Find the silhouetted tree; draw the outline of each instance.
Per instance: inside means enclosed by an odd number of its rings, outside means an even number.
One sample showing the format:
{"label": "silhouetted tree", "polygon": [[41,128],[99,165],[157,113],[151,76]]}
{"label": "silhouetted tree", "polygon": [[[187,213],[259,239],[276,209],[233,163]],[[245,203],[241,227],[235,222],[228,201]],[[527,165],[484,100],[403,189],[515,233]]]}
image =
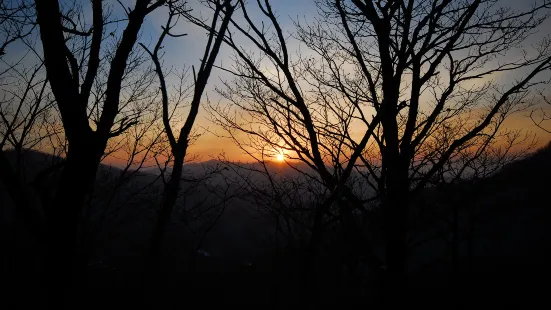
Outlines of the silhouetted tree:
{"label": "silhouetted tree", "polygon": [[[93,108],[100,116],[96,124],[91,124],[90,99],[96,77],[105,73],[99,70],[102,62],[102,47],[106,41],[104,31],[106,23],[103,0],[92,0],[92,25],[87,29],[77,29],[81,26],[70,17],[72,11],[62,12],[59,1],[53,0],[40,1],[35,3],[47,77],[60,114],[68,147],[63,169],[51,205],[47,207],[49,252],[45,266],[49,274],[45,276],[50,292],[50,306],[54,308],[62,308],[65,290],[71,281],[76,253],[77,231],[84,201],[93,184],[98,166],[110,139],[119,135],[135,123],[127,117],[119,118],[121,90],[131,55],[146,16],[166,2],[162,0],[157,1],[143,0],[137,1],[133,9],[126,9],[126,26],[109,62],[105,87],[105,96],[96,100],[98,104]],[[71,50],[71,39],[67,40],[67,35],[88,38],[78,51]]]}
{"label": "silhouetted tree", "polygon": [[[168,2],[169,16],[160,36],[152,52],[142,44],[143,48],[149,53],[154,63],[160,84],[162,96],[163,118],[164,129],[169,142],[172,159],[171,175],[165,185],[160,213],[152,234],[147,255],[146,270],[150,278],[159,266],[162,250],[162,246],[165,233],[170,222],[172,212],[176,203],[181,186],[183,166],[190,140],[192,136],[192,131],[199,109],[202,97],[231,18],[235,5],[229,0],[214,0],[204,2],[213,8],[214,12],[212,19],[205,49],[198,71],[193,70],[193,89],[189,106],[189,111],[184,124],[181,128],[178,136],[174,135],[170,120],[172,114],[169,111],[170,100],[163,70],[160,60],[159,52],[166,36],[176,37],[181,35],[170,33],[178,18],[189,16],[190,10],[174,2]],[[180,92],[179,101],[183,99]]]}
{"label": "silhouetted tree", "polygon": [[[39,241],[44,231],[45,220],[44,215],[34,202],[25,186],[27,182],[25,164],[23,159],[26,149],[33,148],[40,148],[44,146],[44,140],[49,138],[52,133],[48,124],[52,119],[53,102],[49,93],[44,73],[44,65],[33,49],[25,53],[18,52],[21,46],[32,45],[34,40],[33,31],[35,29],[33,5],[31,1],[13,1],[0,4],[0,91],[1,95],[0,102],[0,180],[7,189],[11,199],[17,207],[17,212],[27,219],[28,228]],[[14,152],[15,164],[10,163],[6,152]]]}
{"label": "silhouetted tree", "polygon": [[[254,137],[278,150],[284,148],[292,157],[304,162],[317,172],[322,183],[337,197],[347,197],[355,209],[361,207],[346,182],[354,169],[362,171],[378,196],[384,216],[386,290],[389,303],[400,303],[405,295],[408,218],[409,203],[421,190],[438,181],[440,174],[448,178],[461,177],[468,173],[468,169],[448,170],[461,157],[479,158],[490,144],[501,144],[497,137],[504,134],[502,125],[507,116],[528,106],[532,101],[530,90],[547,81],[541,75],[551,67],[550,41],[544,38],[530,50],[523,45],[548,17],[549,3],[543,2],[518,11],[491,0],[451,1],[338,1],[318,1],[320,18],[311,23],[303,24],[297,22],[298,34],[290,37],[284,31],[268,1],[257,1],[263,19],[262,23],[249,15],[247,6],[242,5],[242,19],[232,21],[234,32],[228,32],[224,40],[235,52],[235,65],[225,68],[237,78],[233,83],[228,82],[222,94],[236,106],[240,114],[231,114],[221,106],[216,114],[217,119],[229,129]],[[317,206],[316,216],[319,224],[323,221],[329,207],[341,198]],[[295,56],[290,43],[294,38],[308,48]],[[507,74],[513,77],[506,81],[497,80],[497,74]],[[254,52],[247,50],[242,39],[252,44]],[[312,240],[317,238],[315,222]],[[328,162],[337,169],[328,170]]]}

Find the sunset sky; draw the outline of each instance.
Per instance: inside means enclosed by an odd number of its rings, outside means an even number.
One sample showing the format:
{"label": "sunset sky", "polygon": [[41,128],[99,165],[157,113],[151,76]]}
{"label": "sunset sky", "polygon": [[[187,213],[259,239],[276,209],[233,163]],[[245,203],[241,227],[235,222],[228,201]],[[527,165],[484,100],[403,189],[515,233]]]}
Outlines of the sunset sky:
{"label": "sunset sky", "polygon": [[[165,41],[165,65],[177,68],[193,65],[197,66],[200,62],[206,40],[206,32],[193,25],[182,23],[176,33],[186,33],[187,36],[180,38],[170,38]],[[205,161],[217,157],[223,153],[229,158],[236,160],[250,161],[250,157],[237,148],[231,140],[217,136],[226,134],[211,124],[206,112],[202,109],[196,122],[196,128],[204,133],[190,149],[191,153],[199,156],[199,161]],[[294,30],[294,21],[310,21],[316,16],[317,8],[313,0],[277,0],[271,2],[274,10],[278,13],[283,30],[290,33]],[[152,13],[143,30],[144,34],[143,38],[147,41],[148,34],[154,42],[160,33],[160,26],[166,22],[166,9],[161,9]],[[221,80],[231,81],[231,75],[218,69],[214,69],[211,75],[204,100],[208,97],[211,101],[221,100],[214,90],[219,85]],[[230,48],[223,46],[217,58],[217,64],[221,66],[229,66],[232,62],[231,58],[232,52]],[[250,13],[255,18],[262,20],[260,15],[255,9],[255,5],[251,5]],[[202,10],[199,5],[197,11]],[[127,0],[128,4],[134,1]],[[248,1],[252,4],[257,1]]]}
{"label": "sunset sky", "polygon": [[[173,32],[187,34],[187,36],[176,38],[167,38],[164,43],[164,49],[165,54],[163,59],[165,68],[172,68],[177,71],[185,67],[193,65],[197,66],[200,62],[206,40],[206,32],[193,25],[182,22]],[[229,158],[235,160],[251,160],[248,156],[235,146],[231,140],[217,136],[225,134],[210,122],[205,111],[201,110],[195,125],[196,130],[204,133],[190,149],[190,155],[197,156],[197,161],[204,161],[216,158],[223,153]],[[280,23],[285,33],[292,34],[295,30],[294,22],[312,22],[317,15],[317,9],[314,0],[274,0],[270,2],[279,17]],[[161,31],[161,25],[165,23],[167,10],[163,8],[155,11],[149,16],[144,24],[140,41],[146,45],[154,45]],[[530,110],[513,115],[507,122],[507,128],[514,129],[522,129],[533,132],[539,139],[539,145],[546,143],[551,139],[551,135],[535,127],[532,122],[527,116]],[[227,73],[215,68],[212,74],[203,99],[215,103],[222,100],[215,92],[215,87],[220,87],[223,80],[231,81],[232,77]],[[216,64],[225,67],[230,67],[232,62],[231,57],[232,53],[229,48],[223,47],[218,56]],[[540,33],[534,36],[532,44],[543,37],[551,34],[551,22],[548,21]],[[115,1],[106,1],[113,11],[113,16],[122,16],[123,12],[119,4]],[[503,5],[510,5],[518,8],[532,1],[508,0],[502,0]],[[255,1],[247,1],[251,4],[250,13],[255,21],[261,22],[262,18],[255,9]],[[91,22],[91,11],[89,1],[81,0],[85,14]],[[289,43],[290,48],[304,52],[303,48],[290,36]],[[195,1],[188,1],[198,14],[204,9]],[[134,0],[122,0],[122,4],[129,7],[134,7]],[[515,76],[505,75],[498,77],[502,81],[514,80]],[[175,84],[175,76],[169,76],[167,80],[169,84]],[[116,164],[121,161],[112,158],[107,161]],[[112,30],[122,31],[124,24]],[[178,127],[174,125],[174,131],[179,131]],[[7,60],[13,54],[7,53]],[[246,48],[247,43],[243,43]],[[203,13],[208,14],[207,10]]]}
{"label": "sunset sky", "polygon": [[[186,65],[198,64],[204,44],[197,44],[205,42],[205,31],[188,24],[182,24],[181,30],[189,35],[181,38],[169,38],[164,45],[166,50],[165,63],[170,64],[177,68]],[[206,111],[201,111],[196,124],[197,128],[208,129],[193,146],[190,151],[199,156],[200,160],[207,160],[215,158],[223,152],[229,158],[237,160],[250,160],[250,158],[239,149],[228,139],[221,138],[208,131],[220,134],[225,134],[210,123]],[[314,0],[277,0],[271,1],[273,8],[277,13],[283,30],[291,35],[295,29],[294,22],[306,22],[314,20],[317,15],[317,8]],[[527,116],[529,111],[513,114],[506,124],[509,129],[521,129],[533,132],[540,141],[539,145],[545,144],[551,139],[551,135],[537,128]],[[165,22],[166,10],[157,10],[150,17],[144,29],[144,34],[143,38],[147,41],[148,36],[152,37],[153,42],[157,37],[160,30],[160,25]],[[231,76],[221,70],[215,69],[212,74],[206,94],[211,101],[220,100],[213,88],[221,85],[220,80],[231,80]],[[223,66],[231,66],[231,50],[226,47],[221,50],[216,63]],[[510,6],[520,9],[531,1],[503,0],[503,5]],[[551,22],[547,21],[546,26],[533,38],[534,42],[544,36],[551,34]],[[250,11],[255,19],[262,22],[260,14],[255,14],[255,1],[249,1],[251,5]],[[290,39],[291,46],[295,42],[294,48],[300,48],[295,40]],[[512,77],[506,75],[499,78],[505,80]]]}

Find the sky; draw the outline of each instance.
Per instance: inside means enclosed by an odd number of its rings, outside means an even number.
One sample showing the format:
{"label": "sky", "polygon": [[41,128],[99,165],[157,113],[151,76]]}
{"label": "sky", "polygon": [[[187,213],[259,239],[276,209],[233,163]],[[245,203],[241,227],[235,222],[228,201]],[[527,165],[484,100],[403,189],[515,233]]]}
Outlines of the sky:
{"label": "sky", "polygon": [[[193,65],[197,66],[200,62],[206,40],[206,32],[198,27],[181,22],[173,31],[177,33],[186,33],[186,36],[178,38],[167,38],[164,43],[164,67],[176,70]],[[203,135],[191,146],[190,153],[200,161],[206,161],[217,157],[222,153],[230,159],[248,161],[248,157],[228,139],[219,136],[225,134],[209,121],[209,117],[205,110],[201,109],[195,127]],[[274,10],[277,14],[284,33],[291,34],[295,31],[294,21],[311,21],[316,15],[317,9],[314,0],[272,0],[271,2]],[[143,26],[140,42],[147,46],[155,43],[161,31],[161,27],[166,21],[166,9],[162,8],[155,11],[148,16]],[[549,141],[551,136],[534,127],[530,119],[525,115],[529,113],[519,113],[511,117],[506,124],[509,129],[522,129],[534,132],[542,143]],[[215,68],[211,75],[204,99],[216,102],[222,99],[216,93],[215,88],[220,87],[223,81],[231,80],[231,75]],[[227,47],[223,47],[217,59],[217,64],[224,67],[232,65],[231,50]],[[532,1],[524,0],[502,0],[503,4],[519,8]],[[122,14],[122,9],[117,1],[105,1],[113,9],[113,17]],[[91,22],[91,13],[89,1],[85,0],[79,0],[83,6],[85,15]],[[198,1],[192,0],[188,2],[198,15],[206,12],[198,5]],[[550,35],[551,23],[547,23],[537,37]],[[133,7],[135,0],[121,0],[122,6]],[[261,21],[259,15],[252,8],[251,12],[253,19]],[[302,48],[293,40],[290,45],[295,49]],[[176,79],[172,76],[167,79],[169,84],[174,84]],[[111,158],[111,162],[116,164],[118,160]],[[513,77],[507,76],[501,76],[505,80]],[[121,31],[124,27],[121,25],[116,31]],[[254,0],[247,1],[254,6]],[[180,130],[175,126],[174,131]]]}
{"label": "sky", "polygon": [[[221,154],[235,160],[247,161],[251,159],[229,139],[220,137],[227,134],[212,124],[206,111],[201,109],[195,126],[204,134],[191,146],[190,152],[198,156],[200,161],[216,158]],[[206,40],[206,32],[196,26],[182,23],[181,30],[174,30],[178,33],[186,32],[187,36],[180,38],[172,38],[166,42],[165,47],[166,55],[165,59],[167,67],[171,65],[176,68],[200,63]],[[280,24],[284,32],[291,33],[294,29],[294,21],[300,21],[311,20],[316,14],[316,6],[314,0],[277,0],[271,2],[273,10],[278,14]],[[214,89],[220,86],[222,81],[231,81],[232,77],[227,73],[218,69],[213,69],[205,95],[212,101],[221,100]],[[160,30],[160,25],[166,22],[166,10],[156,10],[150,17],[144,26],[144,33],[150,33],[155,40]],[[223,46],[217,58],[217,64],[223,67],[232,64],[231,56],[233,52],[227,46]],[[260,21],[260,14],[251,6],[251,15]],[[200,6],[196,11],[201,12]],[[251,3],[256,1],[248,1]]]}
{"label": "sky", "polygon": [[[203,54],[207,36],[206,31],[188,23],[180,22],[172,31],[178,34],[185,33],[186,36],[178,38],[166,38],[163,45],[163,50],[165,54],[163,58],[163,68],[171,68],[177,71],[193,65],[197,67]],[[202,135],[191,145],[189,153],[197,161],[207,161],[223,155],[233,160],[250,161],[249,157],[230,140],[222,137],[227,134],[212,124],[206,111],[201,108],[194,127]],[[290,34],[294,29],[294,22],[310,20],[316,15],[316,6],[314,0],[271,0],[272,7],[278,16],[280,24],[284,31]],[[160,8],[150,14],[142,26],[141,42],[148,46],[153,46],[162,30],[161,26],[165,25],[168,9]],[[203,97],[203,101],[209,100],[215,104],[221,99],[214,89],[220,86],[222,81],[231,81],[232,77],[227,72],[214,68],[210,77],[208,85]],[[232,53],[230,48],[223,46],[218,55],[216,64],[223,67],[229,66],[232,62]],[[189,5],[195,10],[195,14],[202,16],[209,16],[209,11],[204,9],[197,1],[188,1]],[[123,14],[121,7],[116,1],[112,1],[113,15]],[[250,13],[253,19],[261,17],[254,5],[250,9]],[[169,85],[177,85],[177,79],[174,74],[166,78]],[[128,7],[133,7],[135,0],[121,0],[122,4]],[[116,164],[124,161],[110,157],[109,161]],[[85,10],[90,11],[89,4],[83,0]],[[179,131],[179,124],[173,124],[174,132]],[[248,1],[252,4],[257,1]],[[119,155],[120,159],[125,155]]]}
{"label": "sky", "polygon": [[[203,160],[214,158],[223,153],[231,159],[248,160],[248,156],[235,146],[231,140],[217,137],[216,134],[225,134],[209,122],[206,112],[201,110],[196,126],[204,129],[205,133],[195,142],[190,151]],[[182,25],[183,30],[188,36],[171,40],[165,44],[166,50],[166,61],[171,63],[176,67],[186,64],[197,64],[201,56],[202,50],[197,42],[205,42],[205,32],[190,25]],[[317,16],[317,8],[314,0],[275,0],[271,1],[273,8],[277,13],[283,31],[291,34],[295,29],[294,22],[310,21]],[[540,145],[549,141],[551,136],[535,127],[532,122],[527,116],[528,112],[513,114],[506,123],[507,128],[515,130],[520,129],[534,133],[540,141]],[[215,69],[212,74],[206,94],[210,100],[214,100],[218,98],[214,89],[220,85],[220,81],[232,78],[226,73]],[[159,10],[152,14],[145,26],[144,33],[151,33],[154,38],[159,31],[159,24],[164,23],[165,11]],[[231,51],[227,48],[223,48],[218,57],[217,63],[223,66],[231,63]],[[524,9],[529,0],[502,0],[503,6],[510,6],[517,9]],[[541,32],[534,37],[534,41],[549,34],[551,23],[548,22]],[[260,14],[255,15],[255,10],[251,10],[254,19],[260,20]],[[506,75],[500,78],[504,79],[512,78]],[[257,1],[248,1],[253,4]]]}

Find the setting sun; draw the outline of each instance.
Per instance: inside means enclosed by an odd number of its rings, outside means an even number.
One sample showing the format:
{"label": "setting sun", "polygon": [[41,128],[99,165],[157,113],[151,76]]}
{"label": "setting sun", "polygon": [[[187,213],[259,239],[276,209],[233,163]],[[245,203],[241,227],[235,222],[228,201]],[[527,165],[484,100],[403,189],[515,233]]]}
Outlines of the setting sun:
{"label": "setting sun", "polygon": [[278,153],[275,157],[276,161],[282,162],[286,159],[285,158],[284,154],[279,153],[279,155]]}

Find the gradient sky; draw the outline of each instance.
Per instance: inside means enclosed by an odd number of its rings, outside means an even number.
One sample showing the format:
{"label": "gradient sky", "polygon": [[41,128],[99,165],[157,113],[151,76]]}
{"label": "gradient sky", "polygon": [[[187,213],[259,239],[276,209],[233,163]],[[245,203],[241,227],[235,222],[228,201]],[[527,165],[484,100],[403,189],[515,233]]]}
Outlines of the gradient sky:
{"label": "gradient sky", "polygon": [[[201,47],[205,44],[199,45],[198,42],[205,42],[205,32],[190,25],[183,25],[183,30],[188,36],[167,41],[165,45],[166,51],[165,60],[177,67],[184,65],[197,64],[202,52]],[[316,16],[317,9],[314,0],[275,0],[271,1],[273,8],[277,13],[283,30],[289,33],[294,31],[293,21],[307,21]],[[223,152],[232,159],[250,159],[229,140],[217,137],[207,131],[193,146],[190,151],[199,156],[203,160],[207,160],[217,156]],[[513,115],[506,123],[507,128],[531,131],[538,136],[541,145],[551,139],[550,135],[535,127],[532,122],[527,116],[528,112]],[[149,19],[144,29],[144,39],[149,33],[154,39],[159,32],[159,25],[165,21],[165,12],[158,9]],[[229,75],[216,69],[211,76],[207,94],[211,100],[218,100],[213,90],[219,84],[221,79],[232,79]],[[208,116],[202,110],[196,123],[199,128],[207,128],[211,131],[222,133],[208,121]],[[503,4],[521,9],[533,1],[527,0],[502,0]],[[220,52],[217,63],[222,65],[226,65],[231,62],[230,58],[231,52],[227,47]],[[544,32],[551,29],[549,21],[538,35],[532,39],[536,40],[550,34]],[[254,18],[259,18],[259,15],[254,16],[254,10],[250,9]],[[509,79],[506,75],[500,78]],[[248,1],[252,4],[257,1]]]}
{"label": "gradient sky", "polygon": [[[185,66],[198,65],[203,52],[204,43],[206,39],[206,32],[193,25],[182,23],[173,32],[187,34],[187,36],[179,38],[166,38],[164,48],[165,53],[164,62],[164,67],[172,67],[177,70]],[[223,152],[228,157],[235,160],[248,160],[249,158],[228,139],[217,137],[215,133],[223,133],[210,123],[206,112],[201,110],[196,123],[196,128],[204,133],[189,150],[192,154],[199,157],[198,161],[204,161],[215,158]],[[314,0],[271,0],[272,5],[278,16],[284,32],[290,33],[294,31],[293,21],[307,21],[316,16],[317,9]],[[140,41],[146,45],[155,43],[161,31],[160,26],[165,23],[166,9],[162,8],[152,13],[147,19],[144,25]],[[513,129],[523,129],[537,133],[541,145],[551,139],[551,135],[543,132],[535,127],[527,116],[528,112],[513,115],[507,123],[507,127]],[[212,73],[206,94],[211,101],[220,100],[213,89],[220,84],[220,80],[231,80],[230,75],[216,68]],[[231,62],[231,52],[229,48],[223,47],[217,60],[217,65],[228,66]],[[502,4],[516,7],[525,6],[534,1],[528,0],[502,0]],[[113,10],[113,16],[122,14],[122,8],[115,0],[106,2]],[[89,0],[80,0],[89,21],[91,21]],[[536,38],[551,34],[551,22],[548,22]],[[134,0],[122,0],[123,6],[134,7]],[[251,8],[251,15],[256,21],[259,15]],[[196,1],[187,1],[199,8]],[[513,77],[507,76],[500,76],[505,80]],[[174,78],[169,78],[168,83],[174,82]],[[297,44],[291,43],[294,48],[299,48]],[[117,31],[121,31],[123,26],[121,25]],[[254,4],[254,0],[248,2]],[[118,160],[112,160],[114,164]],[[201,12],[198,8],[196,12]]]}
{"label": "gradient sky", "polygon": [[[165,49],[166,53],[165,66],[173,65],[175,69],[199,63],[206,40],[206,32],[192,25],[182,23],[180,30],[174,30],[178,33],[187,33],[186,37],[166,39]],[[195,126],[204,133],[191,148],[190,152],[199,156],[201,160],[207,160],[218,157],[222,153],[233,160],[251,160],[243,151],[236,147],[232,141],[217,136],[225,133],[211,124],[205,111],[201,110]],[[271,2],[273,9],[278,15],[281,26],[285,32],[291,33],[294,29],[293,21],[311,20],[316,14],[317,10],[314,0],[276,0]],[[166,10],[157,10],[149,18],[144,28],[144,40],[149,33],[155,41],[159,33],[161,24],[166,22]],[[207,88],[206,95],[212,101],[220,100],[213,88],[220,86],[220,80],[231,80],[232,78],[229,74],[218,69],[214,69]],[[224,46],[217,57],[217,64],[223,66],[231,65],[231,49]],[[252,18],[260,20],[260,15],[253,4],[250,11]],[[252,4],[257,1],[248,1]]]}

